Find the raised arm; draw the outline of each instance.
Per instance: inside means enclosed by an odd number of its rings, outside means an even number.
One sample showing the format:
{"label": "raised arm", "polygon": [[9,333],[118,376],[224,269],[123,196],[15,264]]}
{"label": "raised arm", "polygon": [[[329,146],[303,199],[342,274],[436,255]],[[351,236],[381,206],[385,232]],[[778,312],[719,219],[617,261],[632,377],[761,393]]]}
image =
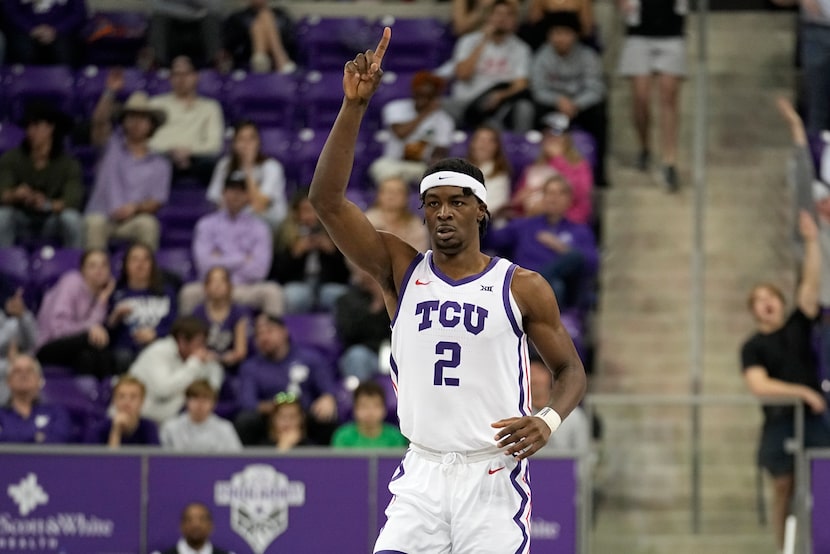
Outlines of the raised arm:
{"label": "raised arm", "polygon": [[817,316],[819,311],[819,293],[821,277],[821,249],[818,236],[819,232],[816,222],[808,212],[802,211],[799,215],[799,227],[804,246],[804,251],[802,263],[802,275],[798,286],[796,299],[799,309],[810,318]]}
{"label": "raised arm", "polygon": [[404,260],[407,264],[417,253],[413,248],[391,234],[378,232],[365,216],[364,212],[344,196],[353,165],[355,146],[360,125],[371,97],[379,85],[382,72],[380,66],[391,37],[391,30],[385,27],[383,35],[375,51],[369,50],[357,55],[355,59],[345,64],[343,82],[344,98],[340,111],[320,155],[310,187],[309,198],[320,220],[341,252],[356,265],[369,273],[388,290],[393,290],[393,260]]}

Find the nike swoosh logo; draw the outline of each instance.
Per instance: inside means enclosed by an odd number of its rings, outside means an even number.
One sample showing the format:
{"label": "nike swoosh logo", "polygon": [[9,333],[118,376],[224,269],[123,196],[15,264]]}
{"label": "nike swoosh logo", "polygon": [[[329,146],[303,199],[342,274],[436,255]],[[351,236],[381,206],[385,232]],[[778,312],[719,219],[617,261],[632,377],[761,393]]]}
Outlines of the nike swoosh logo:
{"label": "nike swoosh logo", "polygon": [[488,470],[488,474],[492,475],[493,474],[506,468],[504,467],[506,466],[501,466],[501,467],[494,469],[492,469]]}
{"label": "nike swoosh logo", "polygon": [[438,177],[438,180],[442,180],[450,178],[453,178],[449,176],[444,176],[446,177]]}
{"label": "nike swoosh logo", "polygon": [[431,281],[426,281],[426,282],[416,279],[415,285],[427,285],[431,283]]}

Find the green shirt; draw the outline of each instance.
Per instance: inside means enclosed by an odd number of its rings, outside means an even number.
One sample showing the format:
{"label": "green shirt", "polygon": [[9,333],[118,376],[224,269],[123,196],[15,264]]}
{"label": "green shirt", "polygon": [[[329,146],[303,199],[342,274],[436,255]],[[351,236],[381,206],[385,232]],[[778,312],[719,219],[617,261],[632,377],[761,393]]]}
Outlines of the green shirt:
{"label": "green shirt", "polygon": [[35,169],[32,159],[19,147],[5,152],[0,158],[0,195],[7,190],[11,190],[21,184],[27,184],[36,191],[42,192],[50,200],[62,200],[67,208],[80,210],[83,196],[83,191],[81,167],[75,159],[63,153],[48,162],[45,167],[39,170]]}
{"label": "green shirt", "polygon": [[384,422],[380,435],[374,438],[364,436],[359,431],[356,423],[348,423],[338,428],[334,434],[332,441],[332,446],[344,448],[391,448],[404,447],[408,446],[408,441],[400,432],[397,428]]}

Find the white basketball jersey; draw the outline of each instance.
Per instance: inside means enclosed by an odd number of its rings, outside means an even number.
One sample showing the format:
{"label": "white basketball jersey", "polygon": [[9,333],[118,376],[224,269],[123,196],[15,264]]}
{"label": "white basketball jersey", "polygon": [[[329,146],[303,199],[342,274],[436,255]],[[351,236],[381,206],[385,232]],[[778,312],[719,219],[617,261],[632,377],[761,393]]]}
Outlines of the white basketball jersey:
{"label": "white basketball jersey", "polygon": [[521,313],[510,289],[513,274],[517,266],[504,259],[494,258],[483,272],[457,281],[450,278],[433,265],[432,252],[428,251],[413,261],[404,277],[399,295],[397,311],[392,322],[392,375],[398,397],[398,414],[402,433],[412,442],[437,451],[472,451],[495,446],[494,434],[498,431],[489,425],[500,419],[532,414],[531,407],[527,340],[522,325]]}

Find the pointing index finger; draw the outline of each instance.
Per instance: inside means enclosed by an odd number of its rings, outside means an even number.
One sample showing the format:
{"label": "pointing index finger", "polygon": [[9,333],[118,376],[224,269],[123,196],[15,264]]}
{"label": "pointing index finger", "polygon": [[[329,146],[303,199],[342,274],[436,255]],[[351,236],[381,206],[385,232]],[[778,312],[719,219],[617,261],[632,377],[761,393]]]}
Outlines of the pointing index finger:
{"label": "pointing index finger", "polygon": [[383,29],[383,34],[374,52],[373,62],[380,68],[382,60],[385,54],[389,44],[391,37],[391,28],[387,26]]}

